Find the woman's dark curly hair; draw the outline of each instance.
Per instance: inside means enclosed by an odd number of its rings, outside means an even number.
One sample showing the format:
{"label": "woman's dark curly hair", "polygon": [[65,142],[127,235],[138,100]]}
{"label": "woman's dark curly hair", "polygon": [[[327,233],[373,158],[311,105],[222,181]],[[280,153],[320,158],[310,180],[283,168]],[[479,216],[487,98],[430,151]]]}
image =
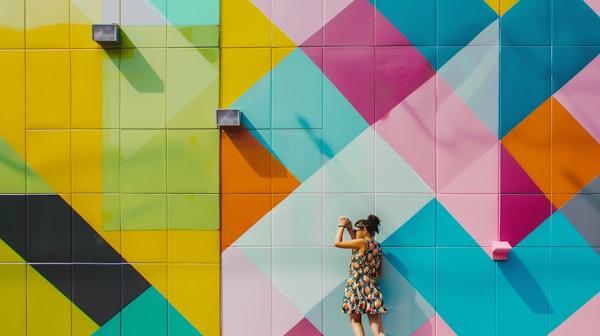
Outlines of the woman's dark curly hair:
{"label": "woman's dark curly hair", "polygon": [[380,219],[376,216],[372,214],[370,215],[369,215],[367,219],[361,219],[356,222],[355,226],[359,228],[366,228],[370,235],[373,236],[377,233],[379,233]]}

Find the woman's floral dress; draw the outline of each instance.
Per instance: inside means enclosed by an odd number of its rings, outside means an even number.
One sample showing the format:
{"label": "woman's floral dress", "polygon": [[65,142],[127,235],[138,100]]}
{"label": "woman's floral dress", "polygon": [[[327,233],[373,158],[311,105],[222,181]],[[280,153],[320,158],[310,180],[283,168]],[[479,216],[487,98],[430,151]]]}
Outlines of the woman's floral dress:
{"label": "woman's floral dress", "polygon": [[382,249],[377,241],[365,239],[366,245],[365,252],[353,251],[350,263],[349,277],[346,284],[342,306],[342,313],[363,313],[372,314],[387,313],[384,303],[383,298],[377,279],[377,272],[380,266],[382,255]]}

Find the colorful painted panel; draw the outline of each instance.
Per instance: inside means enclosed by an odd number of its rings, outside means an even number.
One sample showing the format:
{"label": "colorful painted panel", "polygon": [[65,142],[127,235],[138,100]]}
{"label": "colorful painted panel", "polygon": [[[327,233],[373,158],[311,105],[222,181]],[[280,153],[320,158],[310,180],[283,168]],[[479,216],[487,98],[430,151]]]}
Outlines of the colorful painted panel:
{"label": "colorful painted panel", "polygon": [[[0,335],[122,336],[151,335],[220,335],[220,172],[219,132],[214,121],[214,111],[220,103],[219,1],[88,0],[10,1],[0,3],[0,176]],[[102,46],[92,40],[91,24],[121,24],[122,45]]]}
{"label": "colorful painted panel", "polygon": [[[347,316],[340,314],[350,252],[333,247],[338,216],[345,215],[355,221],[375,213],[383,222],[377,237],[383,247],[385,270],[380,282],[388,312],[382,319],[386,335],[594,335],[598,326],[592,312],[598,307],[598,231],[600,180],[600,120],[594,109],[598,104],[598,70],[600,7],[597,1],[479,0],[315,1],[223,0],[222,108],[242,109],[242,128],[221,130],[223,225],[223,335],[354,335]],[[493,241],[507,241],[513,248],[506,261],[494,261]],[[247,314],[240,304],[250,302],[257,308]],[[364,316],[363,328],[370,329]]]}

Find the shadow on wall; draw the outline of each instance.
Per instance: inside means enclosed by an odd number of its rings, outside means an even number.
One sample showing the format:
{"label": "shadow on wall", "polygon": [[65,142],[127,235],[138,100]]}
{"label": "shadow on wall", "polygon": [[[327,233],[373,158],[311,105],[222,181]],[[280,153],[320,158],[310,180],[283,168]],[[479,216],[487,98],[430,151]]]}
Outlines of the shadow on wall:
{"label": "shadow on wall", "polygon": [[547,296],[527,267],[519,257],[517,254],[511,251],[508,258],[509,262],[504,262],[498,263],[499,268],[503,275],[526,305],[533,313],[540,314],[554,314],[553,310],[549,303]]}
{"label": "shadow on wall", "polygon": [[154,70],[138,49],[121,49],[121,60],[127,60],[128,64],[127,66],[122,66],[121,71],[124,77],[134,89],[141,93],[160,93],[165,92],[165,85],[161,78]]}
{"label": "shadow on wall", "polygon": [[[435,312],[434,308],[418,293],[408,279],[409,270],[403,262],[394,253],[384,252],[384,274],[380,285],[385,296],[384,299],[388,314],[383,319],[383,326],[386,331],[386,335],[410,335],[432,317]],[[394,269],[399,273],[393,272]]]}

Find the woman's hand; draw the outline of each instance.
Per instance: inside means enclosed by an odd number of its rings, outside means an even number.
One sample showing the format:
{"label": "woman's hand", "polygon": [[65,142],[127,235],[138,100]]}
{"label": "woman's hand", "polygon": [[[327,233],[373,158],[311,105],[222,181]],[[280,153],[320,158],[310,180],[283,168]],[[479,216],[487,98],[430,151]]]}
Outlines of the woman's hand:
{"label": "woman's hand", "polygon": [[339,226],[343,226],[347,229],[351,229],[351,221],[345,216],[340,216],[339,219]]}

